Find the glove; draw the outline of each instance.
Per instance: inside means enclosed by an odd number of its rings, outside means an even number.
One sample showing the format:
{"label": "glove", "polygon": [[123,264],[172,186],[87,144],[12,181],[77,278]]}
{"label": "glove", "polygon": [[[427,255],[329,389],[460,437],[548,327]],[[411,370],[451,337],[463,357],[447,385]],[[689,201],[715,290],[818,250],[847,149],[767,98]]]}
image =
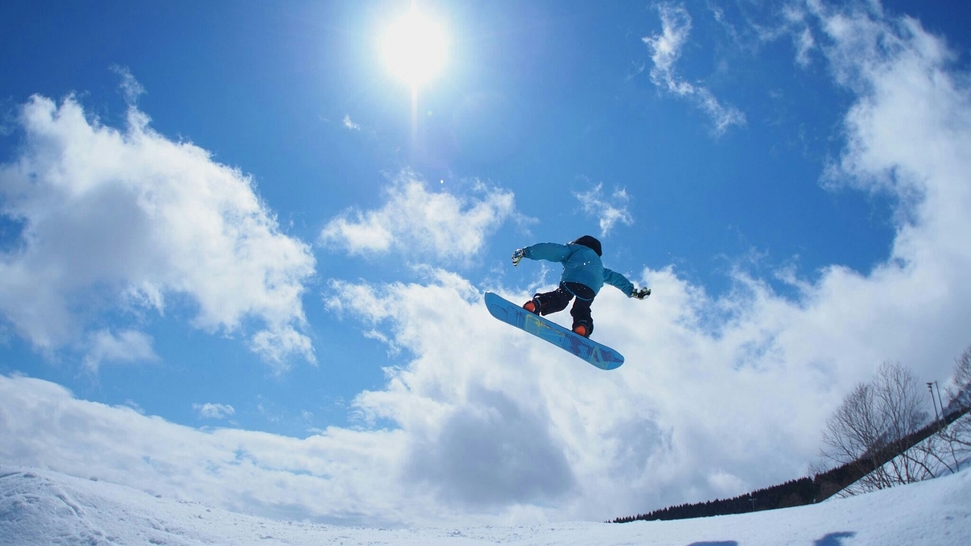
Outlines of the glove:
{"label": "glove", "polygon": [[517,266],[520,262],[525,256],[525,249],[516,249],[512,256],[512,262],[513,266]]}
{"label": "glove", "polygon": [[652,292],[650,288],[642,288],[638,290],[635,290],[631,295],[632,298],[636,298],[641,300],[645,299],[650,296]]}

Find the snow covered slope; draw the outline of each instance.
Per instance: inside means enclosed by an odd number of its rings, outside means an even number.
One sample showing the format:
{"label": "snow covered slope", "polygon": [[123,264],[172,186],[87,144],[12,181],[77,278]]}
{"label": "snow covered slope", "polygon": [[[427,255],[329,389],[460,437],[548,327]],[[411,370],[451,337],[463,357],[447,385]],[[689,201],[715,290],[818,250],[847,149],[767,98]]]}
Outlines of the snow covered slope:
{"label": "snow covered slope", "polygon": [[100,481],[80,479],[45,470],[0,465],[0,544],[22,546],[60,544],[139,544],[172,545],[220,544],[243,545],[358,545],[371,544],[420,545],[527,545],[550,544],[575,545],[640,545],[773,546],[785,544],[816,546],[887,545],[971,545],[971,475],[968,471],[936,480],[812,506],[742,515],[667,522],[639,522],[627,524],[563,523],[523,527],[487,527],[439,529],[380,529],[339,527],[299,522],[274,521],[233,513],[203,505],[155,497],[140,491]]}

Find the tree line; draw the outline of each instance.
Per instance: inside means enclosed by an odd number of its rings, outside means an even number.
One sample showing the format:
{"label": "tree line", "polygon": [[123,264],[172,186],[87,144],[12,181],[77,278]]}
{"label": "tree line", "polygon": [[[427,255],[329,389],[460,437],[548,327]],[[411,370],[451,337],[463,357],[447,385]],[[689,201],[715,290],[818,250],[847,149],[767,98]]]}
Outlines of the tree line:
{"label": "tree line", "polygon": [[[805,477],[728,499],[673,506],[634,516],[616,518],[613,523],[686,519],[792,507],[820,502],[835,495],[851,495],[918,481],[957,471],[971,459],[971,345],[957,360],[951,384],[946,391],[950,401],[945,408],[938,389],[934,412],[934,420],[930,420],[920,383],[912,371],[898,363],[884,363],[871,381],[856,386],[827,421],[822,456],[830,468],[817,464],[812,478]],[[933,385],[928,383],[933,401]]]}

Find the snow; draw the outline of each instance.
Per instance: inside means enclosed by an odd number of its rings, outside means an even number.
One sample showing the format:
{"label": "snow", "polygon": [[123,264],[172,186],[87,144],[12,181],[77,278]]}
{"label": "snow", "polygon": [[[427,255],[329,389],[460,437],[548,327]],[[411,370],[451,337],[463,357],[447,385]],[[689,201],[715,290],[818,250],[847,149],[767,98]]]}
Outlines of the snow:
{"label": "snow", "polygon": [[828,501],[818,505],[740,515],[665,522],[603,523],[562,523],[515,527],[438,528],[385,529],[340,527],[304,522],[277,521],[235,513],[193,502],[171,500],[92,478],[82,479],[47,470],[0,465],[0,545],[110,544],[197,545],[205,544],[262,545],[487,545],[634,545],[740,546],[779,545],[849,546],[858,545],[971,545],[971,473],[965,471],[950,476],[855,497]]}

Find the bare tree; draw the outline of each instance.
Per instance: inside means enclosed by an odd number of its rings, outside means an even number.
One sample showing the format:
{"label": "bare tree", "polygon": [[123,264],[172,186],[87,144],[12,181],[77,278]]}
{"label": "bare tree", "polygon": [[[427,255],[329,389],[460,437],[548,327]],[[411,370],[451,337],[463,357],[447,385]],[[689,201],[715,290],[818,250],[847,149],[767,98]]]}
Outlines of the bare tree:
{"label": "bare tree", "polygon": [[949,408],[953,406],[964,408],[971,406],[971,345],[957,359],[952,380],[952,384],[947,390],[950,399]]}
{"label": "bare tree", "polygon": [[923,454],[902,454],[908,446],[904,444],[909,436],[918,431],[926,421],[925,401],[920,395],[919,383],[913,372],[897,363],[886,362],[881,366],[873,380],[859,385],[848,395],[827,422],[824,438],[823,456],[839,465],[848,464],[857,465],[861,478],[854,488],[861,492],[881,489],[925,479],[930,471]]}
{"label": "bare tree", "polygon": [[874,452],[881,436],[881,427],[874,413],[874,399],[872,385],[864,383],[856,385],[852,392],[845,397],[842,403],[828,420],[823,439],[828,449],[824,449],[823,456],[838,464],[850,463],[865,454]]}
{"label": "bare tree", "polygon": [[887,415],[887,443],[891,452],[902,454],[888,461],[884,468],[893,484],[911,483],[933,477],[932,469],[927,465],[927,456],[918,450],[912,453],[907,451],[911,446],[909,436],[921,429],[928,422],[928,414],[925,410],[926,401],[918,379],[910,369],[897,364],[884,364],[879,370],[877,376],[874,380],[879,399],[879,405]]}
{"label": "bare tree", "polygon": [[944,410],[945,414],[942,418],[948,420],[956,418],[949,426],[942,426],[938,435],[932,439],[934,446],[934,455],[939,464],[951,472],[956,472],[971,459],[971,413],[967,413],[971,407],[971,345],[956,360],[953,377],[950,385],[946,390],[950,402]]}

